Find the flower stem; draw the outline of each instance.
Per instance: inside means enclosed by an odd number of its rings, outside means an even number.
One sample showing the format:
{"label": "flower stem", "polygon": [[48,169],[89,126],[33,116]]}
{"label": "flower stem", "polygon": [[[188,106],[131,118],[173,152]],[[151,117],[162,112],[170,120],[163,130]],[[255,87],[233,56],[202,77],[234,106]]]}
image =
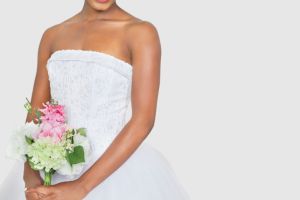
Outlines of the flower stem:
{"label": "flower stem", "polygon": [[50,172],[44,172],[45,174],[44,185],[46,186],[50,186],[51,184],[52,174],[51,170]]}

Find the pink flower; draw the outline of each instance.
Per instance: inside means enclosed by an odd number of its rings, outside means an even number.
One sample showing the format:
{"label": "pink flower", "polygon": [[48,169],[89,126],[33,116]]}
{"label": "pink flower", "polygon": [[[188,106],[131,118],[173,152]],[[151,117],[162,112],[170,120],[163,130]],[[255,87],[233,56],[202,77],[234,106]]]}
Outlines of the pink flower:
{"label": "pink flower", "polygon": [[39,110],[43,113],[43,116],[41,116],[41,125],[40,123],[41,130],[39,134],[38,133],[38,138],[45,137],[49,137],[53,138],[56,142],[59,142],[62,138],[62,137],[67,130],[66,120],[65,119],[64,106],[56,104],[52,104],[48,102],[44,104],[44,108]]}
{"label": "pink flower", "polygon": [[44,108],[39,110],[45,115],[41,116],[42,123],[43,122],[50,122],[53,124],[65,123],[66,120],[65,119],[64,106],[62,105],[51,104],[48,102],[45,104],[43,104]]}
{"label": "pink flower", "polygon": [[67,130],[67,125],[65,124],[54,125],[50,123],[46,122],[42,122],[44,123],[41,123],[41,130],[38,136],[38,138],[49,137],[53,138],[56,142],[62,141],[61,140],[63,136]]}

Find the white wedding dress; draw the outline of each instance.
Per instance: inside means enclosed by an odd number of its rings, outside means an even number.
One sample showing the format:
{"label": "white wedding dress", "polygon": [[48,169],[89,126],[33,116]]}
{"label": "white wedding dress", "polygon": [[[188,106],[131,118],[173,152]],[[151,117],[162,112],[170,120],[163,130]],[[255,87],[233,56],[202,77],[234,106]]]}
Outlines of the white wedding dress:
{"label": "white wedding dress", "polygon": [[[65,105],[67,116],[68,124],[75,128],[83,127],[87,128],[87,133],[92,145],[92,158],[84,170],[80,175],[73,177],[64,176],[55,174],[52,181],[52,184],[76,179],[94,163],[103,153],[130,118],[131,114],[131,98],[132,66],[128,63],[111,55],[95,51],[63,49],[54,52],[49,59],[47,63],[47,67],[51,90],[51,96],[61,104]],[[163,156],[152,147],[144,142],[127,161],[117,170],[89,193],[85,200],[186,200],[190,198],[177,180],[175,175],[168,163]],[[20,200],[25,199],[23,190],[24,186],[22,179],[23,168],[23,164],[19,162],[1,186],[0,200]]]}

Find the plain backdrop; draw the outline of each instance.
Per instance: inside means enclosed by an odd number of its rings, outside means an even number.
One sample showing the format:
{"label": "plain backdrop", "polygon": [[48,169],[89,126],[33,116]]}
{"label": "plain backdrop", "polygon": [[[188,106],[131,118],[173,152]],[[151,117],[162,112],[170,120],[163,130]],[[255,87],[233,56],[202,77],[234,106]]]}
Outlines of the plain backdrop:
{"label": "plain backdrop", "polygon": [[[148,139],[168,159],[182,184],[194,200],[253,200],[282,199],[295,200],[300,198],[299,125],[300,118],[299,71],[300,36],[299,25],[299,5],[297,1],[259,0],[245,1],[237,0],[183,1],[135,0],[127,1],[118,1],[120,6],[137,17],[152,22],[159,31],[163,50],[162,57],[160,94],[155,127]],[[1,125],[0,154],[0,183],[4,179],[14,162],[3,157],[10,132],[25,121],[25,110],[23,106],[26,97],[31,97],[32,88],[36,69],[37,50],[40,38],[45,29],[66,19],[80,11],[84,0],[67,0],[37,1],[1,1],[0,6],[1,35],[0,40],[0,72],[1,110],[0,121]]]}

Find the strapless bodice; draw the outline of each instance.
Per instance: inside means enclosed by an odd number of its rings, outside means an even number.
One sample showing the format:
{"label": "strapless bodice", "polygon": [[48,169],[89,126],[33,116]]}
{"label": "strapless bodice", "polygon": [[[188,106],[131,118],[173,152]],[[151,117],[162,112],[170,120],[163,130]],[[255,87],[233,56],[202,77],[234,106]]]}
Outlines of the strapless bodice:
{"label": "strapless bodice", "polygon": [[102,52],[83,50],[58,50],[53,53],[48,60],[47,67],[50,84],[51,97],[59,102],[60,104],[65,105],[65,109],[67,116],[67,122],[72,127],[85,127],[92,142],[92,146],[94,153],[99,156],[108,146],[123,127],[129,118],[131,110],[130,107],[132,69],[132,65],[111,55]]}

